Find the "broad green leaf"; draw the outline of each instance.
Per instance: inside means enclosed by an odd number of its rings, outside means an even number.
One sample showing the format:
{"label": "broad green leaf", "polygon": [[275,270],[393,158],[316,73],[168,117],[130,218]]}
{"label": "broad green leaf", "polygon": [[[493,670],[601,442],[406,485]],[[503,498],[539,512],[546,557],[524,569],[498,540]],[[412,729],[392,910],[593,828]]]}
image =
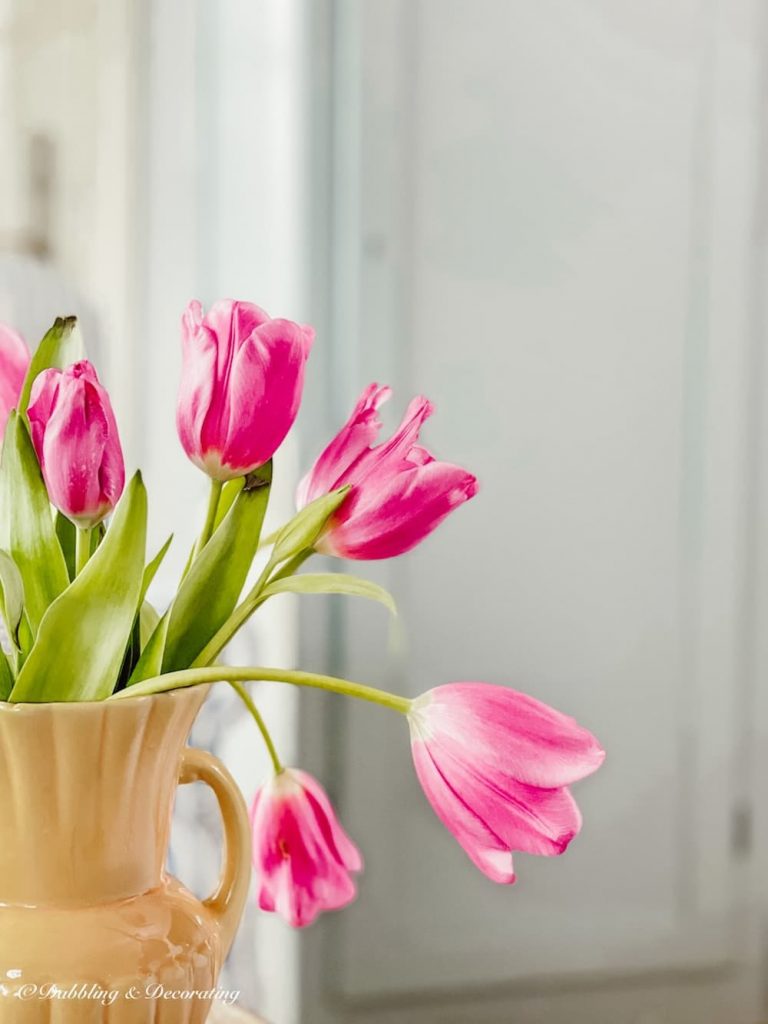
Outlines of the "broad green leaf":
{"label": "broad green leaf", "polygon": [[349,486],[345,486],[317,499],[304,508],[278,532],[270,560],[275,565],[298,554],[302,551],[312,548],[322,533],[329,519],[344,501],[350,489]]}
{"label": "broad green leaf", "polygon": [[11,695],[13,702],[104,700],[112,692],[117,680],[136,614],[144,569],[147,509],[146,490],[138,472],[131,481],[118,505],[104,540],[80,574],[49,608],[40,625],[36,642],[19,675]]}
{"label": "broad green leaf", "polygon": [[4,551],[0,550],[0,596],[3,615],[11,642],[20,649],[19,631],[24,610],[24,589],[21,575],[12,558]]}
{"label": "broad green leaf", "polygon": [[41,341],[31,360],[20,395],[18,406],[19,413],[25,415],[29,403],[32,386],[36,377],[45,369],[52,368],[63,369],[84,357],[82,338],[75,316],[57,318]]}
{"label": "broad green leaf", "polygon": [[386,589],[370,581],[350,575],[339,573],[310,573],[278,579],[270,583],[262,592],[260,596],[262,600],[276,595],[289,593],[300,594],[337,594],[364,598],[376,601],[382,604],[393,614],[397,614],[394,598]]}
{"label": "broad green leaf", "polygon": [[0,701],[7,701],[14,685],[14,676],[7,656],[4,651],[0,650]]}
{"label": "broad green leaf", "polygon": [[140,596],[139,609],[143,607],[144,601],[149,588],[157,573],[170,547],[173,540],[173,534],[171,534],[151,561],[147,565],[144,571]]}
{"label": "broad green leaf", "polygon": [[162,666],[162,672],[188,667],[234,610],[254,559],[268,502],[271,480],[271,462],[249,476],[227,515],[190,568],[171,607]]}
{"label": "broad green leaf", "polygon": [[47,609],[70,583],[63,553],[57,537],[48,496],[29,433],[25,423],[17,413],[12,413],[7,422],[0,468],[0,504],[3,510],[0,519],[0,547],[7,551],[20,571],[24,588],[26,609],[32,631],[36,632]]}

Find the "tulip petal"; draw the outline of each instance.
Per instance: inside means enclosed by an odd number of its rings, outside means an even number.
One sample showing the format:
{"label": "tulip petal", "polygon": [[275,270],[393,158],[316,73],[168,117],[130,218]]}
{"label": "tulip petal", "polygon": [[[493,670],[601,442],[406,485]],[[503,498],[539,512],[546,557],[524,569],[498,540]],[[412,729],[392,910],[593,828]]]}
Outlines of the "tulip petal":
{"label": "tulip petal", "polygon": [[350,873],[363,867],[359,852],[342,828],[322,787],[309,774],[293,769],[285,769],[259,791],[252,807],[251,816],[254,840],[254,861],[258,882],[258,898],[261,909],[276,911],[295,927],[303,927],[311,923],[321,911],[337,909],[349,903],[356,896],[356,887]]}
{"label": "tulip petal", "polygon": [[326,792],[312,776],[298,769],[294,769],[294,774],[302,784],[309,800],[316,805],[313,809],[317,821],[326,839],[329,848],[334,850],[340,862],[349,871],[360,872],[363,868],[362,856],[358,848],[352,841],[338,820]]}
{"label": "tulip petal", "polygon": [[26,345],[21,336],[8,325],[0,324],[0,437],[3,434],[8,416],[11,410],[16,407],[30,361],[30,355]]}
{"label": "tulip petal", "polygon": [[365,489],[353,490],[333,527],[319,545],[319,550],[354,559],[379,559],[397,556],[410,551],[436,529],[453,510],[476,494],[478,487],[476,478],[461,467],[433,460],[414,466],[403,462],[403,471],[393,475],[385,466],[371,469]]}
{"label": "tulip petal", "polygon": [[391,395],[391,388],[372,383],[364,390],[347,422],[318,457],[313,466],[299,484],[296,497],[297,507],[302,508],[321,495],[336,489],[342,476],[364,452],[368,451],[378,436],[382,426],[377,410]]}
{"label": "tulip petal", "polygon": [[516,881],[511,853],[507,844],[489,825],[480,818],[440,771],[432,758],[427,744],[417,738],[412,744],[412,752],[415,769],[423,789],[437,816],[456,839],[477,867],[492,880],[500,884],[511,884]]}
{"label": "tulip petal", "polygon": [[200,467],[204,468],[204,458],[201,440],[203,427],[212,404],[218,354],[216,336],[203,325],[202,308],[199,302],[191,301],[182,319],[182,369],[177,406],[176,423],[180,440],[188,456]]}
{"label": "tulip petal", "polygon": [[407,463],[409,453],[418,440],[421,428],[434,411],[432,403],[425,396],[417,396],[409,403],[400,425],[390,439],[364,453],[343,477],[343,482],[356,486],[371,485],[371,491],[375,490],[375,481],[405,468],[402,464]]}
{"label": "tulip petal", "polygon": [[451,784],[473,810],[504,843],[509,849],[544,856],[561,855],[581,829],[582,819],[576,803],[567,788],[543,789],[512,781],[501,773],[482,768],[471,757],[459,760],[439,743],[434,743],[429,746],[429,753],[437,769],[443,777],[451,779]]}
{"label": "tulip petal", "polygon": [[224,481],[246,475],[268,462],[294,422],[301,398],[305,363],[314,339],[313,329],[284,320],[271,320],[263,310],[253,304],[221,299],[204,315],[199,302],[191,302],[182,320],[183,361],[176,416],[178,436],[189,458],[213,478]]}
{"label": "tulip petal", "polygon": [[[53,500],[61,505],[63,510],[75,518],[86,512],[100,507],[99,470],[108,435],[106,419],[89,382],[62,382],[58,394],[58,401],[46,426],[43,447],[43,464],[45,468],[46,483]],[[67,452],[66,460],[60,456],[63,451]]]}
{"label": "tulip petal", "polygon": [[440,745],[458,759],[471,757],[480,770],[497,773],[508,780],[551,789],[561,788],[588,776],[602,764],[605,754],[594,736],[570,717],[529,696],[506,687],[483,683],[454,683],[438,687],[425,696],[423,708],[429,730],[440,734]]}
{"label": "tulip petal", "polygon": [[258,327],[269,321],[268,315],[259,307],[252,304],[227,299],[215,302],[203,320],[203,330],[207,332],[216,347],[216,364],[213,382],[213,397],[200,432],[201,443],[203,452],[214,451],[221,453],[226,450],[226,438],[233,416],[231,402],[232,378],[237,375],[236,360],[238,353]]}
{"label": "tulip petal", "polygon": [[49,369],[39,374],[33,385],[28,413],[32,437],[51,501],[65,515],[84,526],[92,527],[113,509],[123,491],[125,480],[123,456],[116,423],[107,391],[100,384],[94,368],[86,361],[80,361],[64,371]]}
{"label": "tulip petal", "polygon": [[[235,353],[228,396],[228,422],[226,426],[223,464],[232,469],[261,465],[271,457],[283,441],[295,419],[302,396],[305,363],[311,346],[311,339],[300,326],[289,321],[276,319],[259,326]],[[258,424],[254,425],[254,408],[259,410]]]}
{"label": "tulip petal", "polygon": [[408,552],[433,531],[451,511],[477,492],[477,478],[460,467],[437,461],[427,449],[417,443],[422,425],[433,412],[433,406],[424,396],[418,396],[411,401],[399,427],[388,440],[374,447],[370,446],[380,430],[376,409],[389,395],[389,390],[374,384],[364,391],[347,423],[326,448],[299,486],[296,502],[301,509],[310,500],[334,487],[349,486],[350,492],[342,507],[331,517],[315,548],[322,553],[359,560],[389,558]]}

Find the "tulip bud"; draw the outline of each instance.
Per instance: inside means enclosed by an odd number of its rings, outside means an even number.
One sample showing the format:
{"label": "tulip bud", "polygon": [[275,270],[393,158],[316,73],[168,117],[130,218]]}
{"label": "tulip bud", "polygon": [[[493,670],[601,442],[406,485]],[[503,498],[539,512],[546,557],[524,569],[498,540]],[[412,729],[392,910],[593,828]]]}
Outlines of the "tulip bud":
{"label": "tulip bud", "polygon": [[0,439],[3,435],[9,413],[17,404],[30,361],[30,354],[24,341],[18,333],[5,324],[0,324]]}
{"label": "tulip bud", "polygon": [[474,496],[478,488],[476,477],[461,467],[436,460],[427,450],[417,444],[420,428],[434,408],[426,398],[418,397],[411,402],[399,428],[388,441],[372,447],[382,427],[377,414],[378,407],[390,396],[390,389],[372,384],[362,394],[349,420],[318,458],[299,486],[296,503],[302,508],[322,495],[346,486],[351,489],[348,497],[329,519],[327,527],[315,546],[322,553],[353,559],[380,559],[396,556],[409,551],[433,531],[453,509]]}
{"label": "tulip bud", "polygon": [[573,719],[528,696],[503,686],[471,682],[442,685],[414,700],[409,716],[413,758],[418,778],[437,815],[479,869],[493,881],[511,885],[515,880],[512,851],[551,856],[562,854],[581,827],[581,814],[567,786],[595,771],[604,761],[604,752],[595,738]]}
{"label": "tulip bud", "polygon": [[205,316],[198,301],[191,302],[182,319],[183,364],[176,419],[180,441],[189,458],[213,479],[223,481],[245,476],[271,459],[294,423],[301,400],[306,362],[314,339],[314,330],[285,319],[271,319],[262,309],[249,303],[222,299],[214,304]]}
{"label": "tulip bud", "polygon": [[257,792],[251,812],[253,835],[253,859],[256,876],[259,905],[261,909],[279,913],[292,927],[302,927],[312,923],[320,912],[342,908],[356,896],[356,887],[350,873],[362,870],[362,856],[342,827],[322,786],[308,773],[295,769],[283,769]]}
{"label": "tulip bud", "polygon": [[51,502],[80,528],[92,528],[113,510],[122,492],[125,478],[123,456],[116,422],[108,394],[99,382],[95,369],[88,361],[81,361],[62,371],[55,369],[44,370],[34,381],[28,413],[32,438]]}

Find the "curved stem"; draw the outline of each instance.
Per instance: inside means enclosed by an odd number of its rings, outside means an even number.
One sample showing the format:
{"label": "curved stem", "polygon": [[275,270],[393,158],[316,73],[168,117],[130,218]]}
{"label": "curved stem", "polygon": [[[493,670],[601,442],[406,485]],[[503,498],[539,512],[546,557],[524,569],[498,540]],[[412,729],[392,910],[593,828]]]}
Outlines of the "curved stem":
{"label": "curved stem", "polygon": [[169,673],[140,682],[115,693],[108,699],[117,700],[158,693],[199,684],[210,684],[218,682],[242,682],[269,681],[289,684],[328,691],[378,704],[406,715],[410,712],[412,700],[363,684],[330,676],[294,670],[287,670],[256,666],[237,667],[216,666],[207,668],[193,668]]}
{"label": "curved stem", "polygon": [[276,774],[283,772],[283,766],[280,760],[270,733],[259,711],[245,687],[242,683],[236,680],[230,680],[230,684],[237,693],[256,722],[268,751]]}

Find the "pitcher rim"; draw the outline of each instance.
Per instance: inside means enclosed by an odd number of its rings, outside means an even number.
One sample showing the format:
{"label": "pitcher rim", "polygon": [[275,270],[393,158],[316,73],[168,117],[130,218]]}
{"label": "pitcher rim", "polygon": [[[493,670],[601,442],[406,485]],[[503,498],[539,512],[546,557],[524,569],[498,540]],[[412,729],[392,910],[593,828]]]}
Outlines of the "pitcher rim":
{"label": "pitcher rim", "polygon": [[182,695],[192,692],[198,692],[202,689],[209,690],[213,683],[198,683],[190,686],[182,687],[150,694],[146,694],[123,698],[118,701],[110,702],[109,697],[101,700],[71,701],[16,702],[0,701],[0,714],[8,712],[17,713],[21,710],[32,711],[36,709],[65,708],[73,712],[77,709],[89,709],[120,706],[135,707],[148,702],[154,701],[159,698],[180,699]]}

